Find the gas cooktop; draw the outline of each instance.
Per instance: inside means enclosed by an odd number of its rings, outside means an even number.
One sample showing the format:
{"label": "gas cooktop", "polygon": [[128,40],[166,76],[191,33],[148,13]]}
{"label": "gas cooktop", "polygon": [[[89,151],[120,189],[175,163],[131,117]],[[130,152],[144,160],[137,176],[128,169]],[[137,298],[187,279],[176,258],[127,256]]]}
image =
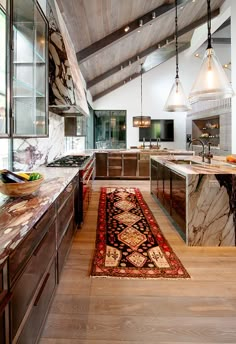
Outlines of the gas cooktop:
{"label": "gas cooktop", "polygon": [[48,164],[47,163],[47,167],[79,167],[83,166],[86,161],[90,158],[90,156],[70,155],[63,157],[55,160]]}

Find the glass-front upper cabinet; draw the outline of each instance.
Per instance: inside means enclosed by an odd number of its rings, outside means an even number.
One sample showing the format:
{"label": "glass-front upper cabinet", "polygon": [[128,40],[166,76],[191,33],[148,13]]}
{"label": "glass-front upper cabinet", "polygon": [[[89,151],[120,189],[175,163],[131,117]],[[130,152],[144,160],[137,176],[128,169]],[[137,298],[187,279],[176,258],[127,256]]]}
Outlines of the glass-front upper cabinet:
{"label": "glass-front upper cabinet", "polygon": [[13,136],[30,137],[48,136],[48,42],[48,22],[37,3],[37,1],[31,0],[15,0],[11,2],[12,6],[12,39],[13,45],[11,78],[13,91],[12,96],[12,112],[13,124],[12,126]]}
{"label": "glass-front upper cabinet", "polygon": [[7,49],[7,39],[6,37],[7,33],[6,24],[7,26],[6,7],[6,1],[2,0],[0,0],[0,38],[1,36],[0,43],[0,137],[6,137],[8,134],[8,129],[7,102]]}

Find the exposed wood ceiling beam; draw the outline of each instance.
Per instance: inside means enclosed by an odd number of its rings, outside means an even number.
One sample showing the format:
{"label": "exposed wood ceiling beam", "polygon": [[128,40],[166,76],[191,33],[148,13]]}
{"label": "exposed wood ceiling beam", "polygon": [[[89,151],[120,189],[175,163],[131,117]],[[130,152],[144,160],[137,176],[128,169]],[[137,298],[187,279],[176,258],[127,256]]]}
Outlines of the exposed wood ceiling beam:
{"label": "exposed wood ceiling beam", "polygon": [[[127,67],[131,64],[137,62],[139,58],[142,58],[147,56],[147,55],[164,46],[175,39],[175,35],[172,35],[167,37],[161,41],[150,47],[144,50],[137,55],[133,56],[127,60],[126,60],[102,74],[95,78],[87,82],[87,88],[90,88],[96,84],[104,80],[114,74],[118,72],[122,69]],[[187,26],[178,31],[178,35],[179,37],[189,32],[198,27],[206,22],[207,22],[207,16],[204,16]],[[220,12],[219,8],[215,10],[211,13],[212,18],[216,17]]]}
{"label": "exposed wood ceiling beam", "polygon": [[[151,11],[131,22],[127,24],[123,27],[117,30],[87,47],[83,49],[76,53],[78,63],[81,63],[85,61],[89,58],[108,46],[115,43],[124,37],[139,29],[142,20],[142,26],[146,25],[152,21],[156,20],[156,19],[174,9],[175,5],[174,2],[171,4],[164,4]],[[191,0],[177,0],[177,5],[181,5],[190,1]],[[128,32],[124,31],[125,27],[129,28]],[[155,13],[155,19],[154,17],[153,13]]]}
{"label": "exposed wood ceiling beam", "polygon": [[212,41],[212,43],[215,44],[231,44],[231,38],[222,38],[218,37],[214,38],[213,36]]}
{"label": "exposed wood ceiling beam", "polygon": [[[127,78],[115,84],[111,87],[93,96],[93,101],[95,101],[105,95],[113,91],[123,85],[134,79],[140,75],[140,72],[133,74]],[[157,63],[155,67],[157,66],[175,56],[175,46],[174,49],[165,55],[165,56],[162,61],[159,61],[159,63]],[[190,44],[190,42],[186,42],[188,43],[182,43],[178,50],[181,52],[189,48]],[[150,69],[148,68],[143,69],[143,73],[144,73],[153,68],[154,68],[154,66],[153,65]]]}
{"label": "exposed wood ceiling beam", "polygon": [[128,82],[134,79],[140,75],[140,73],[135,73],[130,76],[130,77],[123,80],[115,84],[111,87],[99,93],[94,96],[93,97],[93,101],[94,101],[107,94],[120,87],[121,86],[122,86]]}

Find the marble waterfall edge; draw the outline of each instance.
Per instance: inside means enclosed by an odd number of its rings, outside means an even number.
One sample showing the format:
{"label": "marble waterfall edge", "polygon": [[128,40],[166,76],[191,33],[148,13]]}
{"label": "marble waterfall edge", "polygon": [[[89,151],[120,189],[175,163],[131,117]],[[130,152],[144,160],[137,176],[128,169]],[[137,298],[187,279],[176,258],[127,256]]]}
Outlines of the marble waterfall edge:
{"label": "marble waterfall edge", "polygon": [[187,219],[188,231],[187,243],[191,246],[235,246],[235,211],[236,213],[234,194],[234,180],[235,176],[231,174],[223,174],[219,175],[211,174],[193,174],[188,176],[188,193],[187,198],[188,202],[187,209]]}

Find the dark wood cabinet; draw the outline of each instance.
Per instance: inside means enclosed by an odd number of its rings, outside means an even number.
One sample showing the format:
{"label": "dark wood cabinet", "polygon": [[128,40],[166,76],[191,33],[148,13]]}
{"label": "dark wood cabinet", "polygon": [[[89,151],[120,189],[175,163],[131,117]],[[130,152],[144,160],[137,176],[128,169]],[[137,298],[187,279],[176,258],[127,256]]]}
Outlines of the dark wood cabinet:
{"label": "dark wood cabinet", "polygon": [[9,256],[4,266],[0,266],[0,344],[18,343],[23,344],[33,344],[37,342],[52,299],[71,244],[76,226],[75,217],[75,209],[78,208],[78,182],[79,174],[77,174],[64,190],[60,194],[54,202],[13,251]]}
{"label": "dark wood cabinet", "polygon": [[9,336],[9,327],[7,323],[6,322],[8,313],[8,309],[9,295],[6,291],[2,291],[0,294],[0,344],[6,344]]}
{"label": "dark wood cabinet", "polygon": [[38,288],[42,282],[42,279],[47,269],[50,262],[55,255],[56,251],[56,224],[55,219],[48,228],[42,240],[38,244],[38,245],[32,254],[19,278],[17,280],[12,289],[11,310],[11,336],[12,340],[19,335],[18,331],[20,326],[25,323],[26,319],[26,315],[30,309],[32,300],[33,300],[38,292]]}
{"label": "dark wood cabinet", "polygon": [[95,162],[96,170],[96,177],[107,177],[107,167],[108,157],[107,159],[108,153],[96,153],[96,158]]}
{"label": "dark wood cabinet", "polygon": [[73,219],[71,219],[61,241],[60,245],[58,249],[58,282],[60,278],[60,277],[69,249],[71,245],[72,237],[73,239],[74,228]]}
{"label": "dark wood cabinet", "polygon": [[75,190],[75,183],[71,182],[63,192],[57,201],[57,249],[58,269],[57,267],[58,275],[58,281],[59,281],[63,266],[70,247],[76,225],[74,219],[74,208],[75,204],[74,202],[75,198],[74,194]]}
{"label": "dark wood cabinet", "polygon": [[157,197],[159,201],[160,201],[163,206],[164,202],[164,196],[163,192],[164,184],[164,166],[162,165],[163,164],[157,163]]}
{"label": "dark wood cabinet", "polygon": [[17,248],[13,252],[9,257],[9,276],[10,288],[19,275],[35,249],[48,230],[50,225],[55,219],[56,214],[55,211],[55,205],[53,204],[39,221],[32,229],[27,236]]}
{"label": "dark wood cabinet", "polygon": [[0,311],[0,344],[4,344],[6,341],[5,323],[5,309],[3,309],[1,313]]}
{"label": "dark wood cabinet", "polygon": [[120,153],[108,153],[108,176],[113,177],[121,177],[123,173],[122,174],[123,167],[122,154]]}
{"label": "dark wood cabinet", "polygon": [[68,226],[68,225],[73,217],[74,211],[74,197],[73,192],[72,192],[67,199],[58,210],[57,219],[58,220],[57,227],[57,247],[59,247],[60,243],[65,232]]}
{"label": "dark wood cabinet", "polygon": [[123,176],[131,177],[135,177],[137,174],[137,153],[130,153],[128,154],[124,154],[123,157]]}
{"label": "dark wood cabinet", "polygon": [[184,240],[186,239],[186,178],[182,175],[178,174],[177,172],[171,171],[172,187],[172,195],[171,200],[172,204],[171,209],[171,215],[174,220],[178,225],[179,227],[180,233]]}
{"label": "dark wood cabinet", "polygon": [[172,170],[158,162],[152,159],[151,160],[151,192],[166,210],[172,218],[177,226],[176,227],[178,231],[182,238],[186,241],[186,178],[182,175]]}
{"label": "dark wood cabinet", "polygon": [[56,286],[56,262],[55,258],[54,258],[50,267],[44,278],[40,288],[36,297],[28,319],[23,329],[17,342],[19,344],[31,344],[36,342],[39,336],[39,333],[42,326],[54,293]]}
{"label": "dark wood cabinet", "polygon": [[171,196],[172,198],[171,192],[172,182],[171,177],[171,173],[170,169],[164,166],[162,166],[163,170],[163,205],[164,207],[167,211],[169,214],[171,211]]}
{"label": "dark wood cabinet", "polygon": [[157,162],[153,160],[151,162],[151,185],[150,185],[152,196],[153,194],[156,198],[157,196]]}
{"label": "dark wood cabinet", "polygon": [[[7,264],[2,265],[4,266],[0,266],[0,344],[10,343],[9,340],[9,303],[11,294],[8,290],[7,286],[6,273],[6,268]],[[5,268],[5,274],[3,271]]]}
{"label": "dark wood cabinet", "polygon": [[138,176],[140,177],[149,178],[150,174],[150,164],[149,159],[147,160],[139,160],[138,163]]}

